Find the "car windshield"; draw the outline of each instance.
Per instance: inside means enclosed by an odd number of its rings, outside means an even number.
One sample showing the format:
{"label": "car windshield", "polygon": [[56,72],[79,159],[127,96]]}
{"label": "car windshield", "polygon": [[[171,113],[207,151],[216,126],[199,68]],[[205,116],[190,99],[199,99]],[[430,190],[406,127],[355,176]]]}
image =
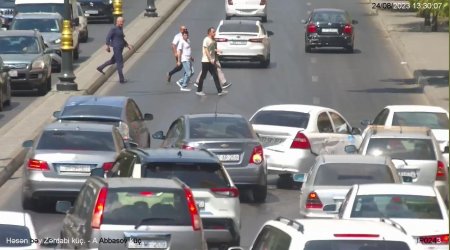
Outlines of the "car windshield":
{"label": "car windshield", "polygon": [[34,3],[30,4],[16,4],[15,7],[17,13],[24,13],[39,12],[54,13],[58,13],[62,16],[64,16],[64,4],[62,3]]}
{"label": "car windshield", "polygon": [[367,151],[367,155],[380,156],[389,156],[394,159],[423,160],[436,160],[436,156],[432,142],[430,139],[421,139],[399,138],[371,138],[368,144]]}
{"label": "car windshield", "polygon": [[319,166],[314,182],[314,186],[350,186],[355,184],[378,183],[393,183],[395,182],[391,171],[387,165],[375,164],[342,163],[330,163]]}
{"label": "car windshield", "polygon": [[97,151],[115,151],[115,144],[113,139],[112,132],[81,131],[44,131],[44,132],[39,140],[36,150],[74,150]]}
{"label": "car windshield", "polygon": [[259,33],[259,27],[254,23],[241,23],[235,22],[237,23],[225,23],[219,27],[218,32],[221,33],[225,32],[230,33]]}
{"label": "car windshield", "polygon": [[176,177],[187,184],[190,188],[215,188],[230,187],[230,186],[225,173],[219,164],[201,163],[148,163],[145,167],[144,177],[159,178],[169,178]]}
{"label": "car windshield", "polygon": [[314,240],[312,241],[308,241],[305,245],[304,250],[410,250],[409,246],[405,242],[397,241],[375,240]]}
{"label": "car windshield", "polygon": [[317,23],[324,23],[322,22],[331,23],[345,23],[348,21],[344,12],[328,11],[321,11],[319,12],[315,12],[311,18],[312,22]]}
{"label": "car windshield", "polygon": [[39,54],[40,52],[38,40],[34,37],[30,36],[10,36],[8,37],[4,36],[0,36],[0,54]]}
{"label": "car windshield", "polygon": [[356,196],[351,215],[352,218],[377,218],[381,217],[396,218],[421,219],[441,219],[443,218],[441,210],[436,197],[432,196],[406,195],[399,195],[394,194],[390,195],[360,195]]}
{"label": "car windshield", "polygon": [[[111,188],[108,191],[102,224],[119,225],[136,225],[141,222],[142,225],[191,225],[186,198],[183,190],[147,188]],[[143,221],[144,218],[148,220]]]}
{"label": "car windshield", "polygon": [[219,139],[225,139],[254,138],[254,136],[247,121],[243,118],[239,117],[202,117],[198,118],[193,118],[189,119],[189,138],[194,139],[208,139],[212,138]]}
{"label": "car windshield", "polygon": [[310,116],[308,113],[295,112],[285,111],[259,111],[252,119],[250,123],[260,125],[267,125],[280,126],[300,128],[306,128],[308,124]]}
{"label": "car windshield", "polygon": [[60,32],[60,26],[57,19],[16,19],[12,22],[11,26],[11,30],[37,30],[41,32]]}
{"label": "car windshield", "polygon": [[395,112],[393,116],[392,125],[397,126],[410,126],[427,127],[431,129],[444,129],[449,130],[449,119],[446,113],[422,112]]}
{"label": "car windshield", "polygon": [[[31,236],[28,227],[16,225],[0,224],[0,246],[1,248],[5,247],[12,248],[30,246],[31,244],[31,240],[30,242]],[[12,243],[11,239],[15,239]],[[7,240],[10,239],[9,241]]]}
{"label": "car windshield", "polygon": [[121,107],[112,106],[98,105],[67,105],[69,106],[65,106],[60,116],[60,119],[65,119],[65,117],[80,117],[80,118],[88,116],[89,117],[115,117],[120,120],[122,109]]}

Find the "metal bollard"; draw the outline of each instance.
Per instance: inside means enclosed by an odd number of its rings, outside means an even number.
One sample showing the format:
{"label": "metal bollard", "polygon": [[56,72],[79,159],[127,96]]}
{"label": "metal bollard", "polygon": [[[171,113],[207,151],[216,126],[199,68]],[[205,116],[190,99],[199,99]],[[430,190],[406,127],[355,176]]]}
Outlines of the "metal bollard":
{"label": "metal bollard", "polygon": [[145,10],[144,16],[149,17],[157,17],[158,15],[156,11],[155,2],[155,0],[147,0],[147,8]]}

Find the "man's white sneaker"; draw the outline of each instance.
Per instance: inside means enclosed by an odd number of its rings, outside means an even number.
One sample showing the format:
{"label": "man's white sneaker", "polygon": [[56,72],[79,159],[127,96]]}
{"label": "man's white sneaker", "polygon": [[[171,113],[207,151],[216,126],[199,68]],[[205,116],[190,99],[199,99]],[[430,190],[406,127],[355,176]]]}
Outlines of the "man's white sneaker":
{"label": "man's white sneaker", "polygon": [[228,93],[228,91],[224,90],[221,91],[223,92],[219,92],[218,95],[220,96],[224,95]]}
{"label": "man's white sneaker", "polygon": [[181,88],[183,88],[182,83],[183,82],[177,81],[176,84]]}
{"label": "man's white sneaker", "polygon": [[205,96],[205,94],[202,90],[201,92],[196,92],[197,95],[201,96]]}
{"label": "man's white sneaker", "polygon": [[198,83],[196,81],[194,84],[195,87],[198,87]]}
{"label": "man's white sneaker", "polygon": [[186,87],[182,87],[181,86],[180,91],[184,91],[187,92],[191,91],[191,89]]}

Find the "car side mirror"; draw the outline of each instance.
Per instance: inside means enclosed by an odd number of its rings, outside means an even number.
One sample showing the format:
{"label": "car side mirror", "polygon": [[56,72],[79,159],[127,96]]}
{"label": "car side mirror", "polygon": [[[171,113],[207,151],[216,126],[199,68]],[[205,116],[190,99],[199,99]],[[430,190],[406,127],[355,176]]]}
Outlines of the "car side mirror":
{"label": "car side mirror", "polygon": [[323,207],[323,211],[329,213],[337,213],[338,208],[337,205],[338,204],[328,204]]}
{"label": "car side mirror", "polygon": [[23,142],[22,145],[24,147],[29,148],[33,146],[33,140],[27,140]]}
{"label": "car side mirror", "polygon": [[73,18],[72,25],[75,26],[79,26],[80,22],[79,21],[79,17],[78,17],[74,19]]}
{"label": "car side mirror", "polygon": [[306,24],[307,22],[304,18],[303,20],[302,18],[301,23]]}
{"label": "car side mirror", "polygon": [[71,202],[67,201],[57,201],[56,204],[55,208],[56,212],[63,213],[67,213],[71,210],[72,206]]}
{"label": "car side mirror", "polygon": [[236,246],[232,246],[234,247],[229,247],[228,250],[244,250],[244,248]]}
{"label": "car side mirror", "polygon": [[402,181],[405,183],[411,183],[413,180],[414,179],[410,176],[402,176]]}
{"label": "car side mirror", "polygon": [[444,151],[441,153],[449,153],[449,146],[445,146]]}
{"label": "car side mirror", "polygon": [[297,173],[293,175],[293,180],[294,182],[298,182],[302,183],[307,181],[307,174],[303,173]]}
{"label": "car side mirror", "polygon": [[267,34],[269,37],[274,35],[274,32],[272,31],[267,31]]}
{"label": "car side mirror", "polygon": [[362,133],[360,129],[355,127],[352,127],[351,134],[354,135],[361,135]]}
{"label": "car side mirror", "polygon": [[102,168],[95,168],[91,170],[90,176],[95,176],[103,178],[105,178],[105,170]]}
{"label": "car side mirror", "polygon": [[356,20],[352,20],[352,24],[358,24],[358,21]]}
{"label": "car side mirror", "polygon": [[367,119],[363,120],[361,120],[361,125],[366,126],[373,124],[372,123],[372,121]]}
{"label": "car side mirror", "polygon": [[346,145],[344,149],[345,152],[349,154],[352,154],[357,153],[357,149],[355,145]]}
{"label": "car side mirror", "polygon": [[163,131],[159,131],[155,132],[152,136],[153,140],[154,139],[164,140],[166,138]]}
{"label": "car side mirror", "polygon": [[147,114],[144,114],[144,120],[150,121],[153,120],[153,115],[149,113],[145,113]]}
{"label": "car side mirror", "polygon": [[57,118],[58,119],[60,115],[61,111],[54,111],[53,113],[53,117]]}

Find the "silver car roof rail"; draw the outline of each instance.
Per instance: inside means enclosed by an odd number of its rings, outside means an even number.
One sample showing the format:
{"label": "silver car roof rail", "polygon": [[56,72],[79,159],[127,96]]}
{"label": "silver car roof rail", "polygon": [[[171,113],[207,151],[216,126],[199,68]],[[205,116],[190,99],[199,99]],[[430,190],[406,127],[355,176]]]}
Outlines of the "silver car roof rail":
{"label": "silver car roof rail", "polygon": [[287,221],[286,225],[294,227],[294,225],[297,226],[297,231],[301,232],[303,235],[304,231],[304,225],[296,221],[285,217],[280,216],[275,220],[277,221],[284,222],[282,221]]}
{"label": "silver car roof rail", "polygon": [[398,223],[391,219],[386,217],[382,217],[381,219],[380,217],[380,222],[382,222],[390,225],[398,229],[402,232],[407,235],[408,234],[404,228]]}

